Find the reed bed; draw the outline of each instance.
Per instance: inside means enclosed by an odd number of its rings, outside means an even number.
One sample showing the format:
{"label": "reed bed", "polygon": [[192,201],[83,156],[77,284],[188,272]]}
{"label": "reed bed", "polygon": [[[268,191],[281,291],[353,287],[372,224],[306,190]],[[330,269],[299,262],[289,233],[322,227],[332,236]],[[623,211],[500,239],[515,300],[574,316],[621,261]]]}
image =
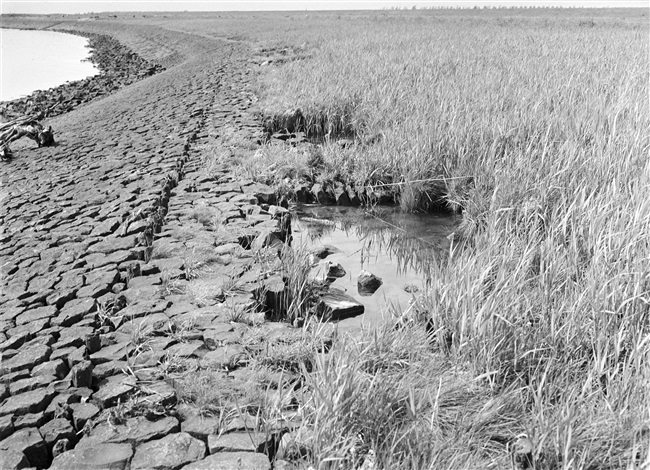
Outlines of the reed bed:
{"label": "reed bed", "polygon": [[[430,371],[435,359],[413,343],[382,330],[354,347],[342,343],[311,374],[315,394],[305,411],[319,431],[313,459],[321,468],[362,465],[349,454],[354,447],[375,456],[376,468],[505,468],[507,445],[488,436],[526,436],[532,443],[533,469],[591,469],[650,468],[650,139],[648,25],[574,21],[560,22],[491,17],[462,22],[424,16],[389,22],[370,22],[362,28],[320,31],[310,58],[269,69],[261,89],[267,115],[299,107],[310,125],[331,136],[351,126],[360,138],[381,133],[386,137],[371,146],[359,147],[346,178],[362,184],[398,182],[404,210],[418,210],[422,197],[443,198],[449,210],[462,211],[463,221],[447,258],[431,268],[429,289],[406,315],[427,323],[434,349],[469,373],[468,383],[484,391],[471,396],[483,404],[509,403],[489,419],[502,415],[503,430],[480,433],[459,413],[440,427],[423,425],[408,408],[408,396],[432,414],[437,402],[422,390],[442,390],[441,373]],[[414,351],[398,368],[366,370],[363,365],[387,342],[389,351]],[[445,180],[444,192],[431,194],[426,183],[408,183],[428,179]],[[441,442],[465,443],[450,454],[435,447]],[[393,427],[386,433],[376,432],[380,425]],[[324,159],[334,158],[325,146]]]}
{"label": "reed bed", "polygon": [[[379,21],[342,32],[324,30],[313,40],[317,45],[310,58],[270,68],[262,87],[264,114],[280,114],[288,109],[301,108],[308,130],[333,137],[351,127],[361,139],[379,134],[386,137],[353,156],[346,155],[348,178],[360,184],[446,179],[445,197],[450,209],[462,209],[472,212],[471,206],[491,195],[495,187],[512,187],[512,191],[526,191],[526,181],[539,182],[539,174],[550,177],[558,170],[570,170],[570,164],[591,172],[583,158],[602,160],[640,147],[643,127],[647,118],[647,31],[614,26],[598,28],[581,27],[579,22],[559,25],[522,22],[503,26],[497,21],[476,22],[410,21]],[[426,191],[426,184],[414,184],[402,202],[405,209],[416,210],[419,192]],[[337,160],[336,147],[324,156]],[[543,157],[539,165],[529,164]],[[341,168],[339,160],[331,166]]]}

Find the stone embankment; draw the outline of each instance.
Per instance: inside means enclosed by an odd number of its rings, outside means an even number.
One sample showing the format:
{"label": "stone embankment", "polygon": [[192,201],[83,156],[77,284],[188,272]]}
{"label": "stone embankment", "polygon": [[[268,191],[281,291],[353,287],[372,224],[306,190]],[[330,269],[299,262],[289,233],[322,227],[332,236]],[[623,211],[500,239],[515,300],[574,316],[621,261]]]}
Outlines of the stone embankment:
{"label": "stone embankment", "polygon": [[[3,469],[38,468],[69,469],[252,469],[291,468],[281,457],[290,457],[293,431],[300,423],[295,409],[300,406],[299,379],[286,351],[321,350],[328,341],[321,333],[315,343],[307,330],[265,320],[265,313],[252,308],[277,262],[269,242],[288,237],[287,210],[275,204],[273,189],[248,181],[235,181],[221,168],[205,169],[211,143],[226,123],[255,145],[257,124],[247,111],[253,97],[247,91],[254,69],[244,47],[167,31],[144,28],[122,34],[131,45],[144,44],[145,55],[152,41],[175,39],[184,55],[166,51],[178,65],[46,122],[55,128],[58,145],[37,150],[31,142],[15,143],[13,160],[2,164],[0,322],[0,461]],[[90,25],[93,32],[111,33],[117,26]],[[195,48],[201,55],[185,54]]]}

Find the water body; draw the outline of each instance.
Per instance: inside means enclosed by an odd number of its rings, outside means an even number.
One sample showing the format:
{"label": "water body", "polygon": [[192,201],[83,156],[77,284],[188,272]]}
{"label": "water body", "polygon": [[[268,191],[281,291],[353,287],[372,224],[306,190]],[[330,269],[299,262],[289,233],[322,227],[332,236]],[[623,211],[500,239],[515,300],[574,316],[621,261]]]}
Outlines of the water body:
{"label": "water body", "polygon": [[[399,208],[379,207],[371,214],[359,208],[327,206],[304,205],[297,208],[292,226],[293,245],[309,247],[320,245],[331,245],[342,251],[329,256],[311,270],[314,277],[325,277],[326,262],[339,263],[345,270],[347,275],[336,280],[331,286],[342,290],[364,305],[365,313],[358,317],[342,320],[339,324],[340,329],[354,328],[362,324],[371,325],[392,318],[393,312],[400,313],[406,309],[413,298],[423,290],[431,273],[432,263],[439,263],[448,251],[451,242],[448,237],[460,223],[460,217],[428,214],[409,214],[400,212]],[[383,283],[375,293],[369,296],[359,294],[356,281],[361,270],[369,271],[382,279]]]}
{"label": "water body", "polygon": [[99,70],[90,61],[84,61],[89,57],[88,40],[83,37],[55,32],[47,31],[0,29],[0,40],[2,51],[2,58],[0,66],[0,101],[6,101],[16,99],[28,95],[37,90],[44,90],[61,85],[69,81],[79,80],[98,74]]}

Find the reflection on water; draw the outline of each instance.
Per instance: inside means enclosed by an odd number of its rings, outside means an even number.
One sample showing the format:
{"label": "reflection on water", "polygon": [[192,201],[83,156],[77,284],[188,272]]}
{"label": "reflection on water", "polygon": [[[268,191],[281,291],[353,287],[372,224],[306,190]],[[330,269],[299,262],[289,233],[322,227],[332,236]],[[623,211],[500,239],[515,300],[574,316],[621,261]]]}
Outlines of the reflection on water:
{"label": "reflection on water", "polygon": [[[366,307],[366,313],[358,318],[345,320],[340,323],[352,326],[361,323],[375,323],[393,312],[397,313],[406,309],[413,296],[413,292],[423,289],[431,275],[433,264],[438,264],[446,256],[450,243],[448,237],[459,221],[459,217],[427,214],[409,214],[400,212],[399,208],[379,207],[370,213],[359,208],[304,205],[296,208],[293,226],[294,246],[332,245],[342,251],[329,256],[314,271],[316,276],[324,276],[325,262],[340,263],[347,272],[346,276],[335,281],[333,286],[344,290]],[[357,277],[362,268],[382,278],[383,284],[376,293],[369,297],[360,295],[357,290]]]}

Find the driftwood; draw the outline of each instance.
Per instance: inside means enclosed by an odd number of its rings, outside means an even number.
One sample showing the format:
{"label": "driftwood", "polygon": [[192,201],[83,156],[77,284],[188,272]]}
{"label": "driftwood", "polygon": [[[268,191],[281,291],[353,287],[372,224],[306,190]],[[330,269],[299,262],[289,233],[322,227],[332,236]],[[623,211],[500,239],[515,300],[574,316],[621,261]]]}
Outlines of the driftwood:
{"label": "driftwood", "polygon": [[3,152],[11,152],[7,150],[10,143],[24,136],[30,138],[36,142],[38,147],[45,146],[49,146],[54,144],[53,132],[51,127],[45,128],[38,120],[43,118],[44,114],[42,112],[37,114],[21,116],[5,123],[0,124],[0,145],[3,149]]}
{"label": "driftwood", "polygon": [[16,125],[24,125],[32,121],[38,121],[44,117],[42,111],[41,113],[29,115],[24,115],[13,119],[9,121],[4,123],[0,123],[0,132],[3,132],[9,129],[14,127]]}

